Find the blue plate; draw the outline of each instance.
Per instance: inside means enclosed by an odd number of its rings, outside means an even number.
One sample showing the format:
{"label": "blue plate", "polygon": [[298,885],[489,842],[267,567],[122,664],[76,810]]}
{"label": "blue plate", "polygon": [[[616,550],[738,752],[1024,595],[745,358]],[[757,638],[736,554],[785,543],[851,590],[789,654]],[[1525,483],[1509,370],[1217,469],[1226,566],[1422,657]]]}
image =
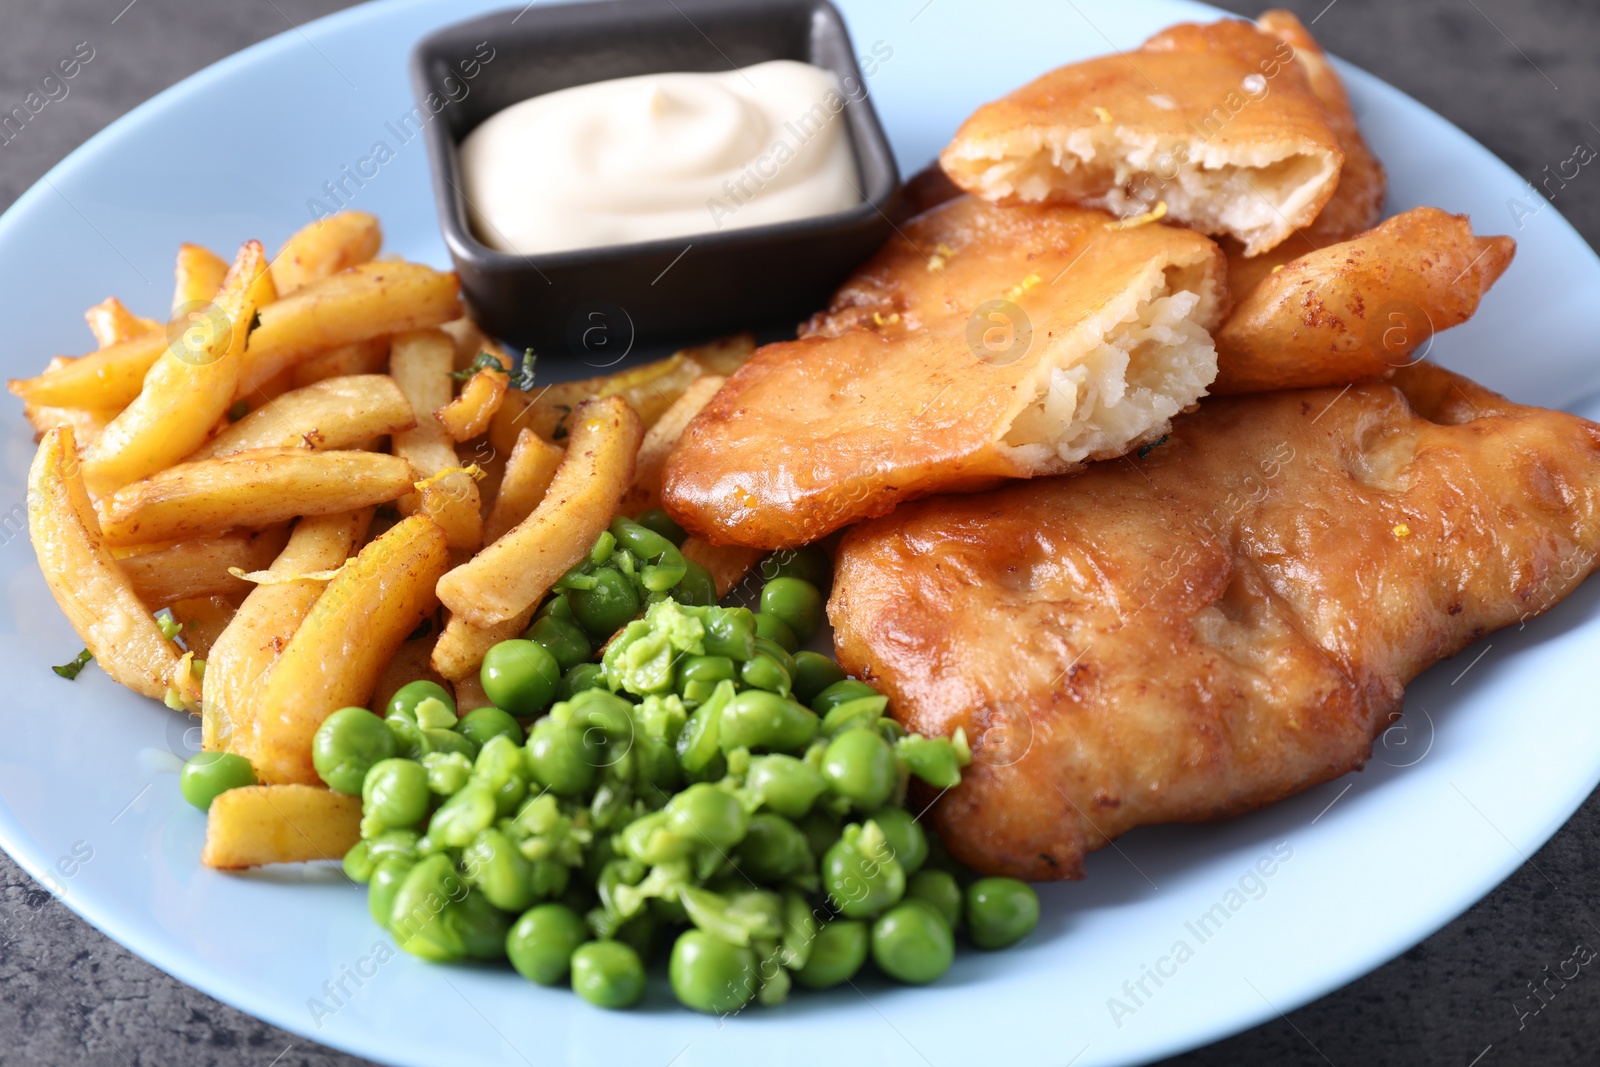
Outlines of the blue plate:
{"label": "blue plate", "polygon": [[[430,966],[397,954],[366,915],[364,895],[326,865],[229,876],[199,867],[204,817],[179,799],[175,770],[194,742],[186,719],[119,689],[93,667],[71,685],[47,671],[81,647],[48,594],[25,540],[24,479],[33,447],[14,405],[0,432],[0,575],[11,609],[0,613],[0,671],[13,689],[0,710],[0,844],[95,926],[167,972],[241,1009],[318,1041],[391,1063],[759,1064],[1114,1064],[1141,1061],[1211,1041],[1309,1001],[1408,949],[1488,892],[1553,833],[1600,780],[1600,718],[1593,714],[1592,654],[1600,640],[1594,582],[1538,620],[1498,633],[1421,678],[1369,768],[1255,815],[1214,826],[1141,829],[1091,858],[1085,883],[1047,887],[1038,934],[1005,954],[964,953],[949,975],[928,989],[866,984],[720,1020],[677,1009],[660,979],[642,1011],[604,1014],[564,991],[535,988],[506,970]],[[357,8],[279,36],[219,63],[128,114],[60,164],[0,219],[0,291],[6,294],[5,374],[33,375],[52,354],[87,351],[81,310],[112,292],[148,316],[168,307],[172,256],[183,239],[226,251],[252,236],[272,246],[337,199],[382,218],[390,250],[444,267],[421,139],[396,133],[411,107],[405,57],[420,35],[496,3],[396,2]],[[1368,137],[1390,171],[1392,212],[1425,203],[1472,214],[1477,230],[1514,234],[1518,258],[1471,323],[1437,338],[1432,357],[1522,401],[1600,413],[1579,400],[1600,387],[1592,330],[1600,263],[1572,229],[1511,170],[1437,115],[1370,76],[1342,67]],[[1009,2],[1002,17],[980,0],[843,0],[858,51],[880,54],[870,87],[906,174],[926,164],[972,108],[1053,66],[1135,43],[1170,22],[1219,14],[1180,2]]]}

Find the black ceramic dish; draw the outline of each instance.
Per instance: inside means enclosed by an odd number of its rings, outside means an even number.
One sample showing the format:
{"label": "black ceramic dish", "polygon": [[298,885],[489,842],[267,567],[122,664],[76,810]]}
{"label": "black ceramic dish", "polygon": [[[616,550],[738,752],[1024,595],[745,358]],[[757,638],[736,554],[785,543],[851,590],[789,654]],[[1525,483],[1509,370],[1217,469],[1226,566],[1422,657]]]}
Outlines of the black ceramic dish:
{"label": "black ceramic dish", "polygon": [[[486,330],[520,348],[534,346],[543,358],[566,354],[596,366],[619,360],[634,343],[703,341],[741,329],[792,325],[824,306],[833,287],[887,239],[900,183],[893,155],[869,100],[842,18],[828,0],[601,0],[505,11],[445,28],[420,41],[412,56],[412,80],[419,101],[449,99],[426,129],[441,226],[470,310]],[[835,71],[847,99],[842,113],[853,145],[863,202],[847,211],[798,221],[619,246],[528,256],[495,251],[477,240],[470,225],[459,168],[458,144],[476,125],[507,106],[546,92],[612,78],[673,71],[724,71],[773,59],[795,59]],[[462,62],[472,63],[474,78],[463,96]]]}

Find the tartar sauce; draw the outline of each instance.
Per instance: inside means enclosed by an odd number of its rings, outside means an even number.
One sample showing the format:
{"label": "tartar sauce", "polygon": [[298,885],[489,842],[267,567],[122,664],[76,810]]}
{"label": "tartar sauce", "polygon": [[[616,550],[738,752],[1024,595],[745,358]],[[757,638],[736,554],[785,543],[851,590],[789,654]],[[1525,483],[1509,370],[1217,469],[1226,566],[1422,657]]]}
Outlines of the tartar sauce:
{"label": "tartar sauce", "polygon": [[490,116],[460,146],[465,192],[476,233],[487,244],[502,251],[533,254],[676,237],[811,217],[843,210],[860,202],[856,169],[842,111],[847,100],[831,72],[796,61],[778,60],[720,73],[667,73],[630,77],[577,86],[528,99]]}

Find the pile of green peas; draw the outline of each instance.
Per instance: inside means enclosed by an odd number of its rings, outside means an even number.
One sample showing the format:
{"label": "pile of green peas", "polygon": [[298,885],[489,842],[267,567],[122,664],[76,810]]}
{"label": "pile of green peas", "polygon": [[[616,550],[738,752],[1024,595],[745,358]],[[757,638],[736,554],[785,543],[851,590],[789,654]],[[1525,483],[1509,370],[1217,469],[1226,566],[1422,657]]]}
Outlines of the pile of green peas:
{"label": "pile of green peas", "polygon": [[1010,878],[974,878],[903,806],[911,777],[940,790],[956,785],[970,756],[963,734],[936,739],[907,733],[885,714],[887,699],[819,653],[800,650],[820,626],[829,562],[817,549],[785,553],[763,562],[759,610],[717,607],[710,577],[676,551],[684,535],[662,512],[614,524],[585,561],[562,578],[523,638],[495,645],[479,675],[492,704],[458,717],[453,697],[435,682],[415,681],[396,692],[380,716],[361,708],[342,708],[326,720],[313,741],[314,766],[332,790],[363,796],[362,839],[343,860],[350,878],[368,885],[369,912],[407,952],[433,961],[506,959],[533,983],[570,986],[593,1005],[623,1009],[644,997],[647,962],[664,954],[672,991],[685,1006],[717,1015],[784,1001],[794,985],[821,990],[851,980],[868,963],[903,983],[932,982],[952,966],[958,930],[984,950],[1014,945],[1036,926],[1039,903],[1030,886]]}

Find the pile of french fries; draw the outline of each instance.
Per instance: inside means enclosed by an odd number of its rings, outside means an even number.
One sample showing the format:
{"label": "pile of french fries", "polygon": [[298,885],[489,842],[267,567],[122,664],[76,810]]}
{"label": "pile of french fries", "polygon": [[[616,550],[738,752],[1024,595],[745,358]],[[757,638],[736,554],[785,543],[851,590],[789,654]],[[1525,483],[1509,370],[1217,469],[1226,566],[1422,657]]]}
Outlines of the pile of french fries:
{"label": "pile of french fries", "polygon": [[[585,554],[614,517],[658,505],[662,464],[685,425],[754,348],[749,336],[732,337],[615,374],[540,388],[513,388],[514,360],[463,315],[455,275],[378,254],[382,236],[376,218],[349,211],[298,231],[269,262],[259,242],[246,242],[231,264],[195,244],[179,248],[172,310],[166,323],[135,315],[113,297],[86,312],[99,349],[79,358],[57,357],[36,377],[8,382],[39,437],[27,487],[30,531],[45,579],[94,661],[121,685],[201,719],[204,748],[248,757],[261,784],[224,793],[210,808],[204,862],[220,868],[337,858],[358,839],[359,800],[325,790],[311,763],[311,739],[326,715],[349,704],[381,709],[399,686],[424,677],[453,687],[461,713],[486,704],[477,671],[492,644],[522,634],[552,584]],[[709,568],[723,594],[755,563],[755,554],[691,542],[684,552]]]}

